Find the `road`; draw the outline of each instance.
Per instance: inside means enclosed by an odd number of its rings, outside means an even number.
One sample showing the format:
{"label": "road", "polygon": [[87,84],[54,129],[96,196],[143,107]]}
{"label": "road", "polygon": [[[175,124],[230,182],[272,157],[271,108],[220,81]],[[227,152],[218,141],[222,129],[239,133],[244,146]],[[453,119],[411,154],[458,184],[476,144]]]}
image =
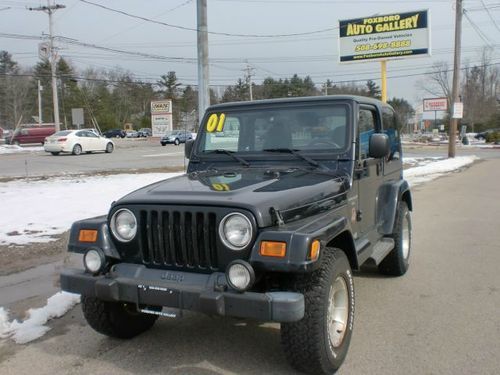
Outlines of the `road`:
{"label": "road", "polygon": [[116,146],[114,152],[110,154],[102,153],[84,154],[77,156],[66,154],[55,156],[42,151],[27,153],[4,154],[0,156],[0,178],[41,176],[58,175],[64,173],[72,174],[101,172],[102,171],[122,171],[169,168],[182,169],[184,162],[184,145],[177,146],[169,145],[162,147],[157,139],[142,139],[113,139]]}
{"label": "road", "polygon": [[[157,139],[129,139],[112,139],[116,144],[115,151],[111,154],[100,153],[75,156],[67,154],[56,156],[41,151],[11,154],[0,154],[0,178],[47,176],[65,174],[90,174],[98,172],[128,172],[132,170],[163,170],[167,168],[174,170],[181,170],[184,166],[184,145],[177,146],[169,145],[162,147]],[[421,156],[434,157],[447,157],[447,148],[444,144],[440,146],[406,146],[404,152],[405,157],[417,157]],[[457,156],[474,154],[486,159],[500,157],[499,149],[483,149],[475,147],[465,147],[459,146],[457,150]]]}
{"label": "road", "polygon": [[[375,273],[358,273],[355,278],[356,296],[355,328],[348,357],[339,374],[497,374],[500,367],[499,345],[500,323],[500,274],[497,269],[500,262],[498,219],[500,208],[498,189],[500,182],[500,158],[479,162],[463,172],[450,175],[414,189],[414,232],[411,267],[407,275],[401,278],[382,277]],[[62,318],[50,323],[52,330],[36,342],[21,346],[5,340],[0,341],[0,373],[5,374],[137,374],[294,374],[286,363],[280,347],[278,325],[223,319],[188,313],[181,318],[160,320],[152,330],[130,341],[110,339],[95,333],[85,323],[78,306]],[[18,313],[28,303],[24,300],[6,305]],[[34,271],[33,280],[37,280],[38,273]],[[35,302],[41,303],[40,295]]]}

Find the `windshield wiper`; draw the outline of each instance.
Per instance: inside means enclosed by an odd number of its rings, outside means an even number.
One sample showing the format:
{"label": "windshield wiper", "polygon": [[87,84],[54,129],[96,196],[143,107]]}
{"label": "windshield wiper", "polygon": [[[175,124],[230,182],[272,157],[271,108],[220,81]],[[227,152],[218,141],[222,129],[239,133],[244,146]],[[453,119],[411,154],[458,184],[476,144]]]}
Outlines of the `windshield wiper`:
{"label": "windshield wiper", "polygon": [[271,149],[265,149],[262,151],[267,152],[272,152],[289,153],[307,162],[311,165],[315,167],[319,167],[320,165],[318,162],[302,154],[295,149],[287,148],[273,148]]}
{"label": "windshield wiper", "polygon": [[208,150],[203,152],[206,153],[224,154],[228,155],[237,161],[241,164],[246,167],[250,167],[250,163],[244,159],[234,154],[234,151],[232,151],[224,149],[217,149],[213,150]]}

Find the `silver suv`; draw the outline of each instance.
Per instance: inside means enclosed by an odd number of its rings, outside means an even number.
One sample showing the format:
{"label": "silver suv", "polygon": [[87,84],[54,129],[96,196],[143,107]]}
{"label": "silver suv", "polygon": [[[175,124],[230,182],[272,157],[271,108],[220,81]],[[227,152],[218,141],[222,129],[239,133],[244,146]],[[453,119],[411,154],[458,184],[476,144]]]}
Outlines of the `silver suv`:
{"label": "silver suv", "polygon": [[161,138],[160,142],[162,146],[166,146],[165,145],[170,143],[171,144],[179,145],[180,143],[184,143],[188,140],[192,139],[192,133],[184,130],[175,130],[168,133]]}

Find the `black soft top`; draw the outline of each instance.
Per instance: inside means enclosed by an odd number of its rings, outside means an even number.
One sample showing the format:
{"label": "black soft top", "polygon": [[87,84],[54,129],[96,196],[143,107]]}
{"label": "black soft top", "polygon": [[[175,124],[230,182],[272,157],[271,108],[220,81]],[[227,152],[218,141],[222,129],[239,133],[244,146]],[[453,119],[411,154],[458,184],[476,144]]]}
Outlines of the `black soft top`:
{"label": "black soft top", "polygon": [[318,96],[302,97],[286,98],[270,99],[250,101],[234,102],[225,103],[213,105],[208,108],[207,111],[214,111],[240,108],[261,107],[265,107],[280,104],[317,103],[323,103],[341,101],[353,101],[362,104],[367,104],[372,105],[380,109],[382,107],[389,105],[379,100],[368,97],[352,95],[330,95],[328,96]]}

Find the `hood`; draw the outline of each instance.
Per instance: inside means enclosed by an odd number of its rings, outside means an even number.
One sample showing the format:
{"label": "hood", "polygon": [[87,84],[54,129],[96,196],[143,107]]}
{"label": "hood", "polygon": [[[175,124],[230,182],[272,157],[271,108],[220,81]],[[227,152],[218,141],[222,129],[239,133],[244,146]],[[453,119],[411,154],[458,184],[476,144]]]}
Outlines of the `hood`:
{"label": "hood", "polygon": [[260,228],[279,223],[295,221],[321,212],[341,203],[345,200],[345,193],[349,186],[349,180],[347,176],[316,170],[292,169],[283,171],[263,169],[246,168],[241,170],[196,172],[161,181],[132,192],[115,203],[117,205],[148,204],[161,205],[165,204],[178,205],[193,205],[231,207],[245,209],[253,213]]}

